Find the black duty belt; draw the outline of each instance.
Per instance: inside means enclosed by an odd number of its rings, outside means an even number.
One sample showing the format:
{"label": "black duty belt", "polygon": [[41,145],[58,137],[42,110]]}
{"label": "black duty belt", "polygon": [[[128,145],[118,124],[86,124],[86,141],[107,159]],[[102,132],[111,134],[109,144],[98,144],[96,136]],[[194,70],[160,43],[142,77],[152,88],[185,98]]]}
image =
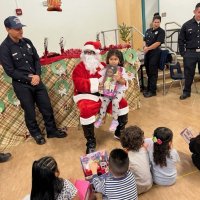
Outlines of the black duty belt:
{"label": "black duty belt", "polygon": [[187,52],[195,52],[200,53],[200,49],[186,49]]}

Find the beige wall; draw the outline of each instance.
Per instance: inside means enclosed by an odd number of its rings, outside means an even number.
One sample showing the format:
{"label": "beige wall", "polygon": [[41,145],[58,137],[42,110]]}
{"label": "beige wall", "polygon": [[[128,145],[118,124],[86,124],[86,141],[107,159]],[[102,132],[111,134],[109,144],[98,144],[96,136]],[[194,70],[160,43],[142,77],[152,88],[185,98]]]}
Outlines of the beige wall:
{"label": "beige wall", "polygon": [[[123,22],[127,25],[136,27],[141,33],[142,31],[142,9],[141,0],[116,0],[117,16],[117,20],[118,24],[122,24]],[[138,48],[142,48],[143,44],[143,38],[140,34],[135,31],[134,30],[133,37],[133,48],[138,49]]]}

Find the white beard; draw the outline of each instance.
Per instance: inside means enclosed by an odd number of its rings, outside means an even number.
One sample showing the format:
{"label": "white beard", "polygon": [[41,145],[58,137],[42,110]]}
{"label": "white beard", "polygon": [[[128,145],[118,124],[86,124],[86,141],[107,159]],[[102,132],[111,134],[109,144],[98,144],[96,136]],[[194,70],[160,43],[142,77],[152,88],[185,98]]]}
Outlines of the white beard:
{"label": "white beard", "polygon": [[85,67],[90,73],[91,74],[95,74],[97,72],[97,68],[102,66],[102,64],[100,63],[97,55],[87,55],[81,54],[81,59],[85,65]]}

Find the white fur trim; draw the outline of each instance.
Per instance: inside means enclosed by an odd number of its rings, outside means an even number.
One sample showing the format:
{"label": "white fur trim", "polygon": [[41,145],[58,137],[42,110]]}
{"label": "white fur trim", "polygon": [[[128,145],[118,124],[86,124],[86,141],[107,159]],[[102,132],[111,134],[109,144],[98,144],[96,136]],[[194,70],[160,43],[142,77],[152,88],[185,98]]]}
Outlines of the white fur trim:
{"label": "white fur trim", "polygon": [[96,49],[95,49],[93,45],[85,45],[82,50],[82,51],[87,50],[91,50],[95,52],[97,54],[101,53],[100,52],[100,50]]}
{"label": "white fur trim", "polygon": [[129,111],[129,107],[128,106],[119,110],[119,116],[121,116],[127,114]]}
{"label": "white fur trim", "polygon": [[74,103],[75,102],[76,103],[81,100],[85,99],[86,100],[92,100],[96,102],[100,101],[99,100],[99,97],[95,95],[89,94],[79,94],[75,96],[73,96]]}
{"label": "white fur trim", "polygon": [[90,80],[90,91],[91,93],[95,93],[98,92],[99,80],[98,78],[92,78],[88,79]]}
{"label": "white fur trim", "polygon": [[89,118],[84,118],[80,117],[80,122],[82,125],[86,125],[94,123],[96,119],[95,116],[93,116]]}

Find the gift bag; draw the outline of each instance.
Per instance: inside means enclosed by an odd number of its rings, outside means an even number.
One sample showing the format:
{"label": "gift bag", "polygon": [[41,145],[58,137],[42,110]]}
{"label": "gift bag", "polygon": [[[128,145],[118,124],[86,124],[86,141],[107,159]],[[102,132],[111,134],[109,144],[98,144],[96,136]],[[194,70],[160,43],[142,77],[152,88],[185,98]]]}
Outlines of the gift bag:
{"label": "gift bag", "polygon": [[90,197],[92,193],[92,189],[89,182],[84,180],[76,180],[75,185],[76,189],[77,187],[78,193],[80,200],[89,200],[89,196]]}

